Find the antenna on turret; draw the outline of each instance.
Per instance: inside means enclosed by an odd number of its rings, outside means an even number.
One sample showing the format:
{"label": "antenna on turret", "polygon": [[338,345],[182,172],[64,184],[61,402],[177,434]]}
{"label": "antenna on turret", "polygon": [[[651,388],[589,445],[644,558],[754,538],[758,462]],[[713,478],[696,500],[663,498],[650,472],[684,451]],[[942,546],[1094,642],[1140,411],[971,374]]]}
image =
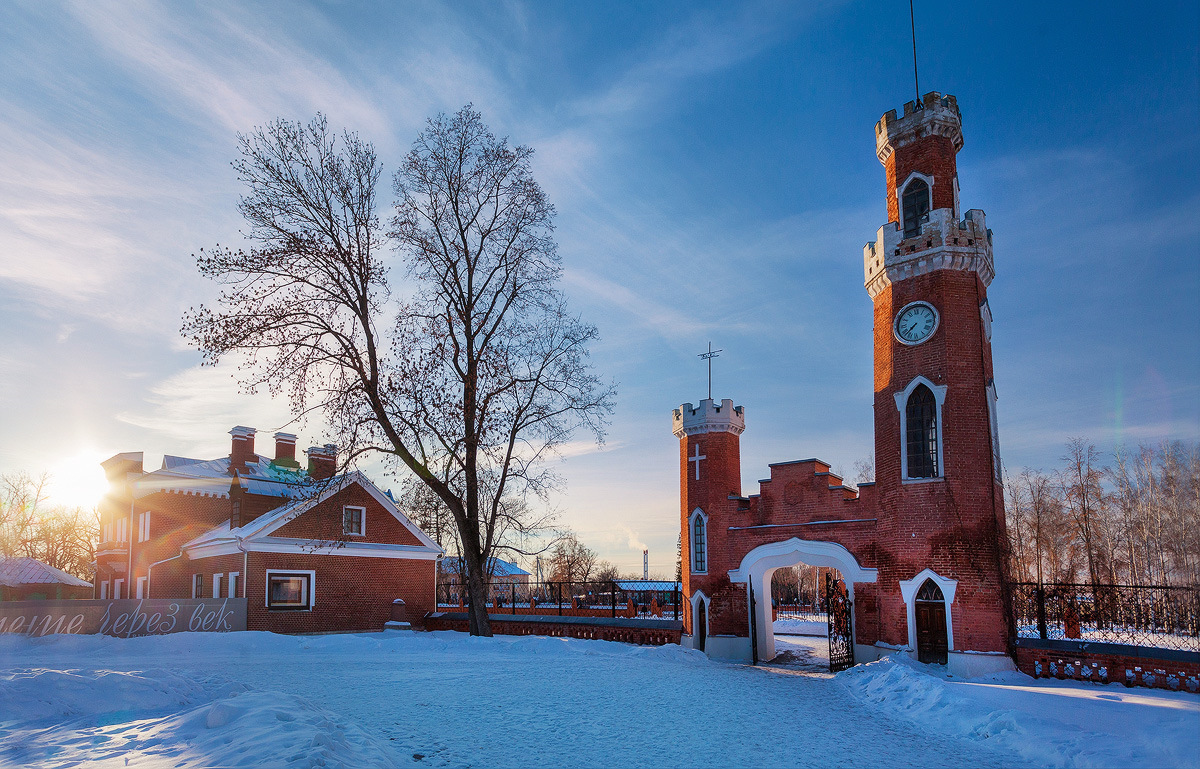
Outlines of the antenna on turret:
{"label": "antenna on turret", "polygon": [[910,0],[910,20],[912,32],[913,53],[914,67],[914,81],[916,92],[916,101],[915,103],[916,109],[923,109],[919,84],[917,65],[917,48],[915,32],[915,14],[913,6],[913,0]]}
{"label": "antenna on turret", "polygon": [[712,359],[718,356],[722,350],[712,350],[711,341],[708,344],[708,351],[697,356],[708,361],[708,399],[712,401],[712,392],[711,388],[712,382]]}

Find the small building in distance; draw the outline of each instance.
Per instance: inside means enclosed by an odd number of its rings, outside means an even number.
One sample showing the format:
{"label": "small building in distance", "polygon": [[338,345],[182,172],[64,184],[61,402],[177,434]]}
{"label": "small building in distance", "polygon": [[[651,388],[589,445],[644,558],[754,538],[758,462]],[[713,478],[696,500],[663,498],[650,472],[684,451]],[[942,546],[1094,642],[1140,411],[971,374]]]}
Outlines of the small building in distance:
{"label": "small building in distance", "polygon": [[254,453],[254,428],[234,427],[230,455],[206,461],[166,455],[160,469],[145,472],[141,452],[119,454],[102,463],[112,488],[101,504],[101,543],[97,550],[96,598],[247,598],[247,629],[292,633],[382,630],[391,617],[393,600],[400,598],[415,621],[434,608],[436,563],[443,550],[401,512],[392,499],[361,472],[338,473],[335,446],[309,447],[306,469],[295,458],[296,435],[276,432],[274,459]]}
{"label": "small building in distance", "polygon": [[50,600],[57,599],[87,599],[93,596],[93,585],[87,581],[30,557],[0,557],[0,601]]}
{"label": "small building in distance", "polygon": [[[519,594],[525,595],[530,584],[531,574],[515,563],[497,558],[492,558],[489,562],[489,598],[493,600],[498,597],[507,598],[515,586]],[[465,565],[460,557],[442,559],[439,563],[439,585],[445,586],[441,588],[443,599],[457,603],[461,585],[465,583]],[[465,594],[461,597],[466,600]]]}

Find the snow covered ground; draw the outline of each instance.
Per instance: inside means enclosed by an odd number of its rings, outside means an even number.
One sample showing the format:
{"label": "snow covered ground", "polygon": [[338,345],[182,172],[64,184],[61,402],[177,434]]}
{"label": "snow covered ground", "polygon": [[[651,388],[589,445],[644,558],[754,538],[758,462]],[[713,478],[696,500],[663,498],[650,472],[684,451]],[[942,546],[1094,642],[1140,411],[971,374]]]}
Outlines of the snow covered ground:
{"label": "snow covered ground", "polygon": [[[98,636],[0,637],[0,766],[287,766],[961,766],[1197,766],[1200,749],[1200,700],[1193,695],[1028,679],[1018,673],[968,681],[951,680],[937,669],[890,658],[835,675],[782,666],[757,668],[717,662],[678,647],[637,647],[607,642],[527,637],[481,639],[447,632],[294,637],[263,633],[183,634],[122,640]],[[783,639],[780,647],[819,656],[823,639]]]}
{"label": "snow covered ground", "polygon": [[828,625],[827,620],[793,619],[788,618],[781,618],[773,621],[773,629],[774,633],[801,635],[818,636],[828,637]]}

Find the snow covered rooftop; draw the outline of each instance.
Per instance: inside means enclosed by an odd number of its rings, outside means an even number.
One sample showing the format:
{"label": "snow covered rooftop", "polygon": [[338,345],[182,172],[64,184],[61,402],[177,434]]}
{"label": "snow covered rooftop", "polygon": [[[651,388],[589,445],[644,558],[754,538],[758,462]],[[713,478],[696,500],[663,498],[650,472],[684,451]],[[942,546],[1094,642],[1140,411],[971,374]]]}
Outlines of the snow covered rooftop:
{"label": "snow covered rooftop", "polygon": [[91,583],[30,557],[0,557],[0,585],[12,587],[31,584],[58,584],[82,587],[92,587]]}
{"label": "snow covered rooftop", "polygon": [[[230,457],[202,460],[166,455],[161,469],[141,476],[135,483],[135,496],[139,498],[163,491],[206,496],[227,497],[233,477],[230,472]],[[277,466],[267,457],[255,455],[255,460],[239,473],[247,492],[258,495],[295,499],[303,496],[313,482],[304,471]]]}
{"label": "snow covered rooftop", "polygon": [[[492,559],[492,575],[501,577],[528,576],[531,574],[514,563],[500,559]],[[461,558],[444,558],[440,563],[440,567],[443,572],[461,573],[464,569]]]}

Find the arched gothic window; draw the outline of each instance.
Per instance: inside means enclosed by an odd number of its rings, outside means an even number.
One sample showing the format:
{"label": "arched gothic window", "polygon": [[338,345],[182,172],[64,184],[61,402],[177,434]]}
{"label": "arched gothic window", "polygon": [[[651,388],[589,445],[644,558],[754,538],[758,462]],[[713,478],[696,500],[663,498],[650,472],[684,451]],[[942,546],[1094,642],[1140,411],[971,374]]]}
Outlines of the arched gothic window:
{"label": "arched gothic window", "polygon": [[930,209],[930,188],[921,178],[915,178],[905,188],[903,193],[902,210],[904,221],[904,238],[916,237],[920,232],[920,227],[923,220],[927,219]]}
{"label": "arched gothic window", "polygon": [[691,532],[692,540],[692,573],[705,573],[707,569],[707,542],[706,519],[702,512],[698,510],[693,513]]}
{"label": "arched gothic window", "polygon": [[944,596],[939,586],[931,579],[926,579],[916,595],[914,600],[921,601],[925,601],[944,602]]}
{"label": "arched gothic window", "polygon": [[910,394],[905,408],[907,477],[912,479],[927,478],[935,478],[939,476],[939,456],[937,414],[937,405],[934,395],[926,385],[920,384]]}

